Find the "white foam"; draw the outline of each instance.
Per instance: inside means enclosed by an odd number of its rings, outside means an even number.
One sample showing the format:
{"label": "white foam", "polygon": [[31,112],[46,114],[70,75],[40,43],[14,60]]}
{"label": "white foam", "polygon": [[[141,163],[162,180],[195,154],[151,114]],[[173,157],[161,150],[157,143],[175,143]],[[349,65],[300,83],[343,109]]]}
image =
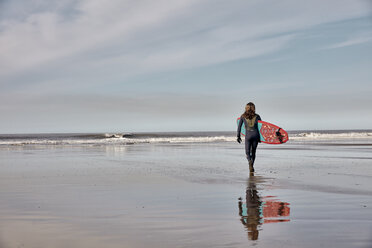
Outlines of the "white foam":
{"label": "white foam", "polygon": [[122,138],[123,136],[123,134],[112,134],[106,133],[104,136],[107,138]]}
{"label": "white foam", "polygon": [[336,133],[316,132],[304,132],[302,133],[296,134],[292,136],[290,134],[290,139],[293,140],[331,140],[350,139],[372,139],[372,132],[350,132]]}
{"label": "white foam", "polygon": [[122,135],[112,136],[114,135],[108,135],[103,139],[73,139],[57,140],[35,139],[29,139],[21,140],[23,139],[13,140],[6,140],[0,141],[0,145],[99,145],[122,144],[130,144],[153,143],[204,143],[219,142],[234,141],[237,139],[234,137],[223,136],[203,137],[168,137],[146,138],[123,138]]}
{"label": "white foam", "polygon": [[[57,138],[47,138],[41,137],[29,138],[12,138],[0,139],[0,145],[13,145],[17,146],[28,145],[56,145],[54,146],[63,145],[124,145],[131,144],[154,143],[202,143],[225,142],[236,142],[236,135],[215,135],[207,136],[203,135],[199,136],[188,136],[168,137],[164,136],[156,137],[139,137],[135,135],[127,134],[123,138],[123,134],[117,133],[108,134],[108,133],[101,138],[98,136],[94,136],[86,138],[86,136],[79,137]],[[289,140],[292,141],[309,142],[326,141],[349,141],[353,142],[357,140],[362,140],[368,142],[372,142],[372,132],[366,131],[353,131],[349,132],[335,131],[328,132],[324,131],[314,132],[289,133]]]}

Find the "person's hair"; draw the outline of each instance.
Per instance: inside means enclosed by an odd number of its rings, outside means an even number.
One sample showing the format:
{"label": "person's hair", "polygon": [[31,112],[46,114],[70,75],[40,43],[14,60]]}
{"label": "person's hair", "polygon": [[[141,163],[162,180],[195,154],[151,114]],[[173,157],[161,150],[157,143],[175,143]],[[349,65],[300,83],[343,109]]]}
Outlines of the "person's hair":
{"label": "person's hair", "polygon": [[250,102],[247,105],[246,103],[246,108],[247,106],[250,108],[246,109],[246,110],[242,115],[243,118],[250,119],[250,120],[254,118],[256,114],[255,111],[255,107],[254,103]]}

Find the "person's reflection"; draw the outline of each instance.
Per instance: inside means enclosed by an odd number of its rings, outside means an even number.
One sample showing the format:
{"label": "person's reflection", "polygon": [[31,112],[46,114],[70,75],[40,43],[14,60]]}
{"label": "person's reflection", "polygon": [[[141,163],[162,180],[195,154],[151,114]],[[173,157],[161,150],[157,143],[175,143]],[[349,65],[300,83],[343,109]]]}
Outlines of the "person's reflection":
{"label": "person's reflection", "polygon": [[245,205],[242,198],[240,198],[238,203],[240,219],[241,223],[247,228],[248,236],[249,240],[257,240],[259,235],[260,226],[265,223],[287,222],[290,212],[289,204],[285,202],[280,202],[276,200],[273,196],[261,197],[258,192],[257,185],[263,184],[266,181],[259,177],[255,177],[252,171],[248,180],[246,192],[246,201]]}
{"label": "person's reflection", "polygon": [[241,216],[241,220],[242,224],[246,226],[248,231],[248,238],[251,240],[257,240],[258,238],[259,232],[258,228],[261,224],[261,220],[260,209],[262,205],[262,202],[258,194],[254,174],[255,173],[251,172],[248,182],[248,186],[246,192],[246,204],[243,204],[242,199],[243,198],[239,198],[238,207],[239,205],[239,215]]}

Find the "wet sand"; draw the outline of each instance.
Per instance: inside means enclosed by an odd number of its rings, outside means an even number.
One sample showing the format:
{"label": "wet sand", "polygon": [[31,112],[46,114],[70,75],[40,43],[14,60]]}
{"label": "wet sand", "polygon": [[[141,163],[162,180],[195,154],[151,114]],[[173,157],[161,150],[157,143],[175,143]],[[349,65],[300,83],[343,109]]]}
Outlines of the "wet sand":
{"label": "wet sand", "polygon": [[218,143],[186,144],[141,144],[122,146],[16,146],[0,147],[0,247],[221,247],[372,247],[372,144],[287,144],[276,146],[260,144],[254,174],[250,174],[242,146],[236,143],[222,142]]}

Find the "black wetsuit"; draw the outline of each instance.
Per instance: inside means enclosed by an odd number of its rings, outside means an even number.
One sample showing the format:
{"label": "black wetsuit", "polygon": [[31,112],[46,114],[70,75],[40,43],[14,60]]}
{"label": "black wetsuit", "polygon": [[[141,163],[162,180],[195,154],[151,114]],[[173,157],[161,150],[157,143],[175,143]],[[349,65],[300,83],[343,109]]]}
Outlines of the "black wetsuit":
{"label": "black wetsuit", "polygon": [[240,137],[242,124],[244,123],[246,129],[245,142],[245,146],[246,156],[249,162],[250,159],[254,164],[256,154],[256,150],[259,142],[260,142],[260,136],[258,128],[258,121],[262,119],[261,118],[257,113],[255,119],[254,123],[250,126],[248,122],[253,122],[248,120],[247,120],[243,117],[241,117],[239,123],[237,131],[237,137]]}

